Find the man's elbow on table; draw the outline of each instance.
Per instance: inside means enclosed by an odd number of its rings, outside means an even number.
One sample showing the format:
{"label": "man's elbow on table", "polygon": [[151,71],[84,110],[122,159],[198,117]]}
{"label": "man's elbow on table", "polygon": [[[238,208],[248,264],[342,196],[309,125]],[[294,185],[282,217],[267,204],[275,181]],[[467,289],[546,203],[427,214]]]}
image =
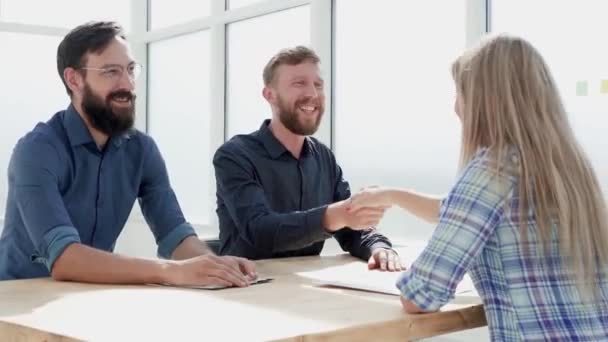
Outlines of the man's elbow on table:
{"label": "man's elbow on table", "polygon": [[400,296],[401,303],[403,308],[406,313],[411,314],[415,314],[428,313],[431,311],[425,311],[419,308],[416,304],[402,296]]}

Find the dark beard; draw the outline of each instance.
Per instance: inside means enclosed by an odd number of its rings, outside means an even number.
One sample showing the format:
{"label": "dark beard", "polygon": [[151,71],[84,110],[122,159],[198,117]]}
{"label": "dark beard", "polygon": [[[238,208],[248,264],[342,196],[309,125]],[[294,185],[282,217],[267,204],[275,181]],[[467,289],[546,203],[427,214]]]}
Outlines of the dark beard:
{"label": "dark beard", "polygon": [[324,109],[321,104],[319,107],[319,114],[316,119],[313,126],[306,126],[300,123],[296,110],[302,103],[307,101],[297,101],[294,106],[294,108],[288,109],[288,106],[279,97],[278,101],[279,106],[279,118],[282,124],[290,131],[295,134],[305,136],[313,135],[317,131],[321,121],[323,115]]}
{"label": "dark beard", "polygon": [[[128,91],[122,90],[110,93],[106,98],[105,103],[100,97],[93,93],[92,89],[86,84],[83,92],[82,107],[92,127],[109,136],[115,136],[123,134],[132,128],[134,124],[135,112],[135,103],[136,95]],[[112,108],[111,101],[114,97],[119,97],[124,96],[131,99],[133,105],[128,108],[122,109],[115,112]]]}

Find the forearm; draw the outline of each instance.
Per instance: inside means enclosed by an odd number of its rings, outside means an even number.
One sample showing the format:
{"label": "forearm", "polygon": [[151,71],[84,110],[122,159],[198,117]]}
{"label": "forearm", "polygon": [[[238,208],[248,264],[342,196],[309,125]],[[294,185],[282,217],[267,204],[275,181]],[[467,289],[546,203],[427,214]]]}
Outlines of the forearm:
{"label": "forearm", "polygon": [[418,193],[410,190],[400,189],[388,189],[388,195],[391,199],[392,203],[408,211],[414,215],[422,219],[431,223],[437,223],[438,221],[441,199],[441,197],[423,194]]}
{"label": "forearm", "polygon": [[184,239],[177,247],[174,251],[172,255],[172,260],[183,260],[210,253],[213,254],[205,242],[201,241],[195,234]]}
{"label": "forearm", "polygon": [[253,238],[253,243],[258,249],[270,251],[274,253],[279,252],[295,250],[307,247],[319,241],[322,241],[332,236],[322,226],[322,218],[325,212],[325,207],[320,207],[303,211],[281,214],[273,213],[267,213],[248,220],[241,220],[244,222],[248,222],[241,234],[248,236]]}
{"label": "forearm", "polygon": [[54,280],[87,282],[94,283],[117,284],[140,284],[161,283],[165,282],[165,274],[170,262],[161,260],[151,260],[129,257],[111,253],[92,248],[78,243],[73,243],[66,248],[63,252],[56,260],[52,268],[51,274]]}

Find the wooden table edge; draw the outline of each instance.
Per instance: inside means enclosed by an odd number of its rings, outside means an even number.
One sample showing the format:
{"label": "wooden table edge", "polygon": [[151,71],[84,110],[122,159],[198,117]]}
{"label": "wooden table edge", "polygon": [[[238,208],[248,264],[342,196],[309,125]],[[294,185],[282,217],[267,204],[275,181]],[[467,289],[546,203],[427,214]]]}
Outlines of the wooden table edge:
{"label": "wooden table edge", "polygon": [[[469,307],[453,310],[434,313],[408,315],[399,319],[365,324],[353,327],[344,328],[329,332],[324,332],[297,336],[289,338],[277,340],[283,342],[303,342],[330,341],[334,342],[345,341],[368,341],[372,340],[393,341],[399,341],[425,338],[486,326],[487,324],[484,309],[482,303]],[[429,328],[429,324],[421,324],[428,321],[436,321],[436,324],[441,324],[440,328]]]}
{"label": "wooden table edge", "polygon": [[3,341],[12,341],[27,342],[31,341],[60,342],[81,342],[81,340],[66,336],[45,331],[8,321],[0,320],[0,339]]}

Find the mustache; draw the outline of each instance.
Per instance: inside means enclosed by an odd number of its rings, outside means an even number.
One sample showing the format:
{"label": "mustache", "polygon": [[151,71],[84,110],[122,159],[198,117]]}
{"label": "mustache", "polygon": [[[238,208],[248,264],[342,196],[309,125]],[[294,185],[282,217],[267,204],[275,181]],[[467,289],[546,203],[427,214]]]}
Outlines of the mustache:
{"label": "mustache", "polygon": [[321,101],[310,98],[306,98],[308,99],[304,99],[298,100],[293,104],[297,107],[304,105],[312,105],[318,107],[322,106],[320,102]]}
{"label": "mustache", "polygon": [[111,93],[107,95],[107,100],[111,100],[115,98],[122,97],[126,98],[131,101],[135,101],[136,97],[137,98],[136,94],[130,91],[124,90],[118,90],[116,91]]}

